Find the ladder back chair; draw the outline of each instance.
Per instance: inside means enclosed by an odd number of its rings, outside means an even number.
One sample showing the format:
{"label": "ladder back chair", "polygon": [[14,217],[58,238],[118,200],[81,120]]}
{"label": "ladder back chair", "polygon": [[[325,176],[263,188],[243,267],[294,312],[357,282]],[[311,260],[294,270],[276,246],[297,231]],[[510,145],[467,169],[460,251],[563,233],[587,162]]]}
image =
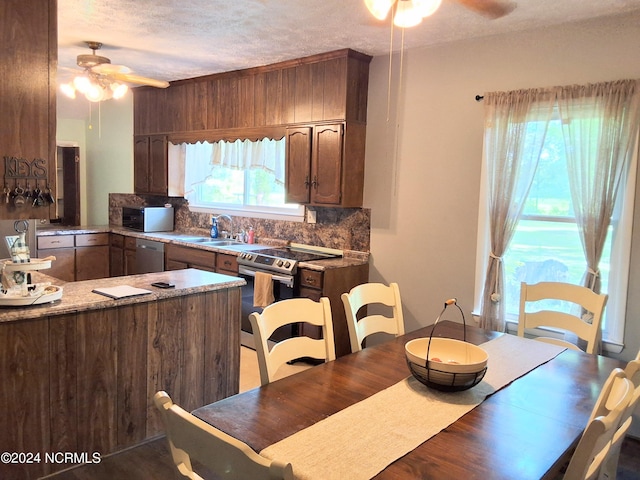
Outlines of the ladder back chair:
{"label": "ladder back chair", "polygon": [[[527,284],[523,282],[521,286],[520,303],[518,327],[518,336],[524,337],[526,329],[546,327],[572,333],[586,342],[585,351],[590,354],[598,353],[600,341],[600,329],[604,310],[608,298],[607,294],[598,294],[586,287],[560,282],[542,282],[535,284]],[[570,313],[546,309],[532,312],[527,309],[531,303],[545,300],[569,302],[580,307],[577,315]],[[577,345],[571,342],[549,336],[537,336],[536,340],[557,344],[575,350],[581,350]],[[583,314],[588,311],[591,315]]]}
{"label": "ladder back chair", "polygon": [[[347,293],[343,293],[341,297],[345,310],[352,352],[360,351],[365,338],[375,333],[385,333],[397,336],[404,334],[404,323],[401,298],[398,283],[391,283],[387,286],[381,283],[366,283],[353,288]],[[375,308],[374,304],[382,304],[389,308],[390,317],[376,312],[369,312],[359,319],[358,314],[363,307]]]}
{"label": "ladder back chair", "polygon": [[603,464],[611,447],[612,440],[618,429],[622,417],[628,406],[633,394],[633,385],[622,369],[616,368],[611,373],[604,385],[592,412],[592,416],[587,425],[572,456],[564,476],[564,480],[588,480],[597,479],[601,472]]}
{"label": "ladder back chair", "polygon": [[197,461],[221,479],[247,479],[264,480],[279,479],[290,480],[294,478],[291,464],[272,461],[258,454],[247,445],[199,419],[172,402],[170,397],[165,391],[159,391],[154,396],[153,400],[161,415],[172,457],[178,471],[185,477],[195,480],[203,480],[192,468],[192,460]]}
{"label": "ladder back chair", "polygon": [[632,383],[634,387],[634,391],[629,405],[623,414],[618,428],[613,437],[611,447],[603,464],[600,476],[600,480],[615,480],[617,476],[618,463],[622,444],[631,425],[633,419],[632,417],[634,412],[640,403],[640,351],[635,358],[628,363],[624,370],[627,377]]}
{"label": "ladder back chair", "polygon": [[[318,302],[305,298],[297,298],[282,300],[265,307],[261,313],[253,312],[249,317],[255,342],[261,380],[261,384],[265,385],[275,380],[278,369],[286,363],[301,358],[310,358],[327,361],[335,360],[335,344],[330,303],[328,298],[322,297]],[[269,340],[275,330],[285,325],[295,324],[302,322],[321,327],[323,339],[313,339],[307,336],[296,336],[274,343]]]}

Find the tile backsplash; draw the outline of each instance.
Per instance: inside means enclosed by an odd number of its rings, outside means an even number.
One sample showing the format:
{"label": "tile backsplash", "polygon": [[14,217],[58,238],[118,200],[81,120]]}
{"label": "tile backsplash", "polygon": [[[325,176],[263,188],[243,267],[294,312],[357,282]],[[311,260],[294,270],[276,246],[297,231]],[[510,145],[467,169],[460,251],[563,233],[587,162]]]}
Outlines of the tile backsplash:
{"label": "tile backsplash", "polygon": [[[234,230],[254,228],[256,242],[270,244],[292,242],[338,249],[365,252],[370,251],[370,226],[371,210],[362,208],[340,208],[310,207],[316,214],[316,223],[312,223],[265,219],[249,217],[233,216]],[[211,214],[189,211],[187,200],[180,198],[144,195],[111,193],[109,197],[109,220],[112,225],[122,225],[121,206],[139,206],[172,204],[175,211],[175,230],[194,234],[209,235]],[[220,230],[228,230],[224,218]]]}

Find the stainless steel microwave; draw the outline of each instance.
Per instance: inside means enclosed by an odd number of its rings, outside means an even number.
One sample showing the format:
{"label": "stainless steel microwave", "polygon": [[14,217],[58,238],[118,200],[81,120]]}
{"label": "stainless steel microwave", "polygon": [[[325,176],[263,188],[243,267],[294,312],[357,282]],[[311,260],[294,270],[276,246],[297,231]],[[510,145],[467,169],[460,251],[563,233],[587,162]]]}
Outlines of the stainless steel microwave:
{"label": "stainless steel microwave", "polygon": [[122,223],[123,227],[143,232],[150,232],[173,231],[174,227],[174,208],[161,206],[160,207],[148,206],[142,207],[122,207]]}

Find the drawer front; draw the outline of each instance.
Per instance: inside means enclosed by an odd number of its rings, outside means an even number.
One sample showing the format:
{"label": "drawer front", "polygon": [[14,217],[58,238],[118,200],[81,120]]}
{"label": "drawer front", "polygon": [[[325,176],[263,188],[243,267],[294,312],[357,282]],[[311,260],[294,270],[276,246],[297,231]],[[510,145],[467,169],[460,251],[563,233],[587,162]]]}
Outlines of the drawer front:
{"label": "drawer front", "polygon": [[124,248],[124,237],[123,235],[115,234],[111,234],[110,237],[110,244],[112,247],[119,248]]}
{"label": "drawer front", "polygon": [[38,237],[37,242],[38,246],[38,250],[50,249],[59,248],[74,248],[74,235],[56,235],[54,236],[48,236]]}
{"label": "drawer front", "polygon": [[215,270],[216,260],[216,253],[214,252],[192,248],[184,247],[170,244],[166,246],[166,260],[174,260],[187,263],[191,266],[200,266]]}
{"label": "drawer front", "polygon": [[321,271],[310,270],[304,269],[299,270],[300,283],[299,283],[301,287],[305,287],[319,289],[321,290],[323,287],[323,272]]}
{"label": "drawer front", "polygon": [[96,233],[94,234],[80,234],[75,236],[75,244],[77,247],[94,246],[100,246],[109,245],[109,233]]}
{"label": "drawer front", "polygon": [[135,250],[136,248],[136,238],[134,237],[125,236],[124,241],[124,248],[130,250]]}
{"label": "drawer front", "polygon": [[238,271],[238,267],[237,256],[228,254],[218,254],[216,261],[216,271],[223,273],[227,273],[231,272],[237,275]]}

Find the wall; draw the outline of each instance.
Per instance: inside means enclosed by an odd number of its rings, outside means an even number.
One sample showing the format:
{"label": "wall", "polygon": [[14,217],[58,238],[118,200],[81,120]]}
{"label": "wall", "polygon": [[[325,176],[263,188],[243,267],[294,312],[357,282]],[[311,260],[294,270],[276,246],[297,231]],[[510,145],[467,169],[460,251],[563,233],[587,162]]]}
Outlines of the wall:
{"label": "wall", "polygon": [[108,194],[112,192],[119,192],[128,193],[133,192],[133,96],[130,92],[124,98],[117,100],[109,100],[92,106],[92,114],[86,131],[88,168],[86,178],[87,202],[81,207],[87,210],[87,225],[105,225],[109,223],[109,215]]}
{"label": "wall", "polygon": [[[637,55],[640,42],[640,14],[527,32],[495,36],[405,52],[403,78],[399,95],[394,81],[391,122],[387,120],[388,57],[375,57],[371,64],[370,74],[365,177],[365,207],[371,208],[371,281],[398,282],[402,292],[407,331],[433,323],[445,299],[456,296],[468,317],[473,308],[478,207],[483,127],[483,104],[474,100],[475,95],[490,91],[614,80],[640,77]],[[640,299],[630,294],[625,335],[626,346],[620,357],[627,360],[635,356],[640,346]],[[632,250],[632,266],[639,263],[640,233],[636,227]],[[640,287],[640,275],[631,268],[629,292],[637,292]],[[394,114],[398,110],[397,155],[395,159]],[[396,59],[393,72],[397,80],[399,64]],[[636,220],[640,221],[640,207],[636,207]]]}
{"label": "wall", "polygon": [[58,146],[77,146],[79,149],[80,162],[79,163],[80,189],[81,219],[82,225],[87,224],[87,190],[86,185],[87,169],[86,138],[85,131],[87,127],[84,120],[74,119],[59,119],[57,126],[57,130],[56,141]]}

